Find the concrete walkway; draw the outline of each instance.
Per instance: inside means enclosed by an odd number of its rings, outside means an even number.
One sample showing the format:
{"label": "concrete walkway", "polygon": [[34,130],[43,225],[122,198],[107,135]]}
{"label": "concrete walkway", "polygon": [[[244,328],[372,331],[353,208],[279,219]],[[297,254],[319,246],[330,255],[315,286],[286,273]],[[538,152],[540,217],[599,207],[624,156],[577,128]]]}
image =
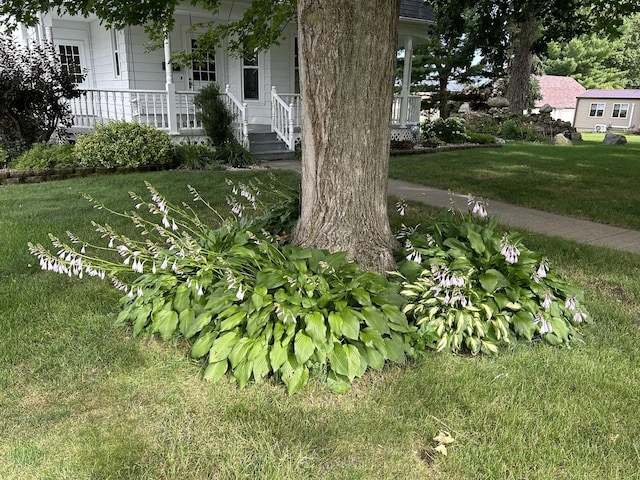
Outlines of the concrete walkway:
{"label": "concrete walkway", "polygon": [[[501,224],[551,236],[555,236],[591,245],[608,247],[614,249],[636,253],[640,253],[640,231],[626,229],[599,223],[513,205],[502,202],[489,200],[487,208],[489,215],[498,216]],[[420,202],[432,206],[448,208],[450,204],[450,192],[402,181],[389,179],[388,194],[409,200]],[[269,168],[301,171],[301,162],[293,160],[265,162],[264,166]],[[454,193],[453,198],[458,208],[463,211],[467,210],[467,195]]]}

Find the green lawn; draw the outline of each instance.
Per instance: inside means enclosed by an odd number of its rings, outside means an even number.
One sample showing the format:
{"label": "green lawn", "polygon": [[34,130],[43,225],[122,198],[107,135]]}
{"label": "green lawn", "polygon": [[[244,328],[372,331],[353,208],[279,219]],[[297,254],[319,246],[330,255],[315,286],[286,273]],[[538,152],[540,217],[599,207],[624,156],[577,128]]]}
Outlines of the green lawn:
{"label": "green lawn", "polygon": [[[526,242],[529,247],[547,252],[554,267],[568,280],[584,289],[594,322],[584,330],[586,343],[571,350],[523,344],[493,359],[434,354],[417,363],[363,376],[346,395],[332,395],[321,381],[313,381],[300,393],[289,397],[283,387],[269,384],[240,390],[226,381],[211,386],[201,381],[201,366],[189,359],[185,341],[164,342],[149,338],[131,338],[131,329],[114,326],[119,295],[107,283],[41,272],[25,247],[28,240],[45,242],[48,231],[62,235],[66,229],[90,236],[90,219],[105,220],[104,212],[92,209],[79,195],[83,190],[122,210],[130,206],[127,190],[142,191],[145,178],[173,199],[189,200],[186,184],[193,185],[217,205],[224,205],[225,177],[246,178],[256,173],[170,172],[99,177],[34,185],[0,187],[0,328],[0,476],[3,480],[48,479],[442,479],[640,479],[640,367],[640,257],[533,235]],[[434,452],[432,438],[441,430],[448,430],[455,440],[445,456]],[[409,219],[426,222],[435,213],[428,208],[411,204]],[[279,177],[293,185],[299,180],[295,174],[280,172]]]}
{"label": "green lawn", "polygon": [[501,200],[511,203],[640,230],[640,141],[638,136],[629,136],[630,143],[623,146],[608,146],[600,144],[603,135],[587,134],[587,140],[570,147],[559,147],[546,144],[520,143],[509,143],[500,148],[475,149],[414,156],[392,157],[390,163],[390,177],[463,193],[470,193],[490,200]]}

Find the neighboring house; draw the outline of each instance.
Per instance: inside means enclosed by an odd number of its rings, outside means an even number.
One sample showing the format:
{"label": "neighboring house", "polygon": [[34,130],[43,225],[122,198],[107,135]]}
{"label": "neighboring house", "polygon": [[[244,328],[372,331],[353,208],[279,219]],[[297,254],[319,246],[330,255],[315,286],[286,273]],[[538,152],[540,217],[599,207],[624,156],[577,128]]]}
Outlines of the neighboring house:
{"label": "neighboring house", "polygon": [[638,130],[640,123],[640,90],[627,89],[625,90],[588,90],[577,97],[576,109],[574,121],[574,127],[580,132],[590,131],[603,132],[610,130]]}
{"label": "neighboring house", "polygon": [[[78,73],[79,87],[87,93],[72,103],[75,131],[90,130],[96,123],[117,119],[124,119],[154,125],[177,137],[202,136],[202,128],[196,118],[193,100],[196,91],[214,81],[220,86],[226,102],[235,114],[237,139],[248,146],[248,131],[275,131],[291,151],[299,132],[298,123],[301,105],[299,85],[297,49],[297,27],[294,21],[284,29],[282,42],[250,59],[230,55],[224,43],[204,61],[172,69],[169,60],[174,52],[190,51],[196,42],[197,32],[192,32],[192,26],[213,19],[211,13],[182,2],[175,11],[175,27],[164,43],[164,50],[145,51],[147,38],[142,27],[128,27],[122,30],[107,30],[96,16],[78,17],[58,15],[54,10],[43,14],[39,26],[19,29],[23,43],[49,41],[53,43],[64,67],[69,71]],[[428,26],[434,22],[433,10],[421,0],[401,0],[401,9],[398,44],[411,53],[413,45],[426,41]],[[394,123],[403,126],[419,122],[420,98],[411,96],[407,87],[394,103]],[[222,0],[216,19],[238,20],[251,2],[244,0]],[[410,80],[405,73],[404,84],[409,86]],[[367,81],[356,79],[364,85]]]}
{"label": "neighboring house", "polygon": [[575,114],[576,102],[576,97],[587,90],[571,77],[546,75],[537,77],[539,83],[542,99],[537,101],[531,113],[538,113],[540,108],[546,104],[552,107],[551,118],[573,123]]}

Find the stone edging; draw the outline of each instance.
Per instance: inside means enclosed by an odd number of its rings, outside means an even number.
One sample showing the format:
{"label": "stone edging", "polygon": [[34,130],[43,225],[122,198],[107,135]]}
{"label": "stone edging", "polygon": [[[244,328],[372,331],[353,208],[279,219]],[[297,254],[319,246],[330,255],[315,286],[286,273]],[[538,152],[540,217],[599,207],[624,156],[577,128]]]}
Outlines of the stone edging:
{"label": "stone edging", "polygon": [[155,171],[162,170],[163,166],[141,166],[139,167],[118,167],[114,168],[96,167],[79,167],[61,168],[46,170],[27,169],[23,170],[11,169],[0,169],[0,185],[15,184],[28,184],[82,177],[99,174],[121,174],[125,173]]}

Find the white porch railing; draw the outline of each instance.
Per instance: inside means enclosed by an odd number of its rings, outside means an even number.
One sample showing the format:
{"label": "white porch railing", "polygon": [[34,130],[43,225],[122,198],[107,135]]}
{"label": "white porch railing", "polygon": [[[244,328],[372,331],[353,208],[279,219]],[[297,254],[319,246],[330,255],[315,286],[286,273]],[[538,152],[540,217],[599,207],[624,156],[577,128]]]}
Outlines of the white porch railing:
{"label": "white porch railing", "polygon": [[133,121],[165,130],[171,130],[172,122],[181,130],[198,129],[202,128],[201,122],[196,118],[196,108],[193,100],[196,92],[187,91],[175,93],[175,118],[169,117],[168,92],[161,90],[115,90],[85,89],[80,97],[71,100],[71,108],[73,116],[74,127],[82,129],[92,129],[96,123],[104,123],[120,120]]}
{"label": "white porch railing", "polygon": [[419,125],[421,108],[421,96],[412,95],[408,97],[407,112],[406,117],[404,122],[401,121],[402,100],[402,96],[394,96],[392,106],[392,125]]}
{"label": "white porch railing", "polygon": [[247,104],[241,102],[231,93],[229,85],[226,85],[225,92],[223,99],[227,107],[230,111],[232,115],[232,128],[236,139],[244,148],[248,149],[249,147],[247,112]]}
{"label": "white porch railing", "polygon": [[[196,92],[190,91],[161,90],[85,89],[80,97],[70,101],[73,118],[73,126],[80,131],[93,129],[97,123],[105,123],[117,120],[134,121],[179,135],[202,134],[202,123],[198,120],[194,99]],[[271,96],[272,120],[271,128],[287,146],[289,150],[294,150],[296,139],[300,136],[302,101],[299,94],[279,94],[273,86]],[[249,145],[248,134],[248,118],[247,105],[241,102],[232,94],[228,85],[222,96],[225,103],[232,113],[233,117],[232,125],[235,137],[246,149]],[[419,123],[421,98],[417,96],[408,97],[406,122],[401,122],[400,116],[402,97],[396,96],[393,101],[392,116],[392,125],[414,125]]]}
{"label": "white porch railing", "polygon": [[271,94],[272,123],[271,128],[286,145],[291,152],[295,149],[296,131],[300,132],[301,122],[301,112],[302,104],[300,94],[278,94],[275,87],[272,87]]}

